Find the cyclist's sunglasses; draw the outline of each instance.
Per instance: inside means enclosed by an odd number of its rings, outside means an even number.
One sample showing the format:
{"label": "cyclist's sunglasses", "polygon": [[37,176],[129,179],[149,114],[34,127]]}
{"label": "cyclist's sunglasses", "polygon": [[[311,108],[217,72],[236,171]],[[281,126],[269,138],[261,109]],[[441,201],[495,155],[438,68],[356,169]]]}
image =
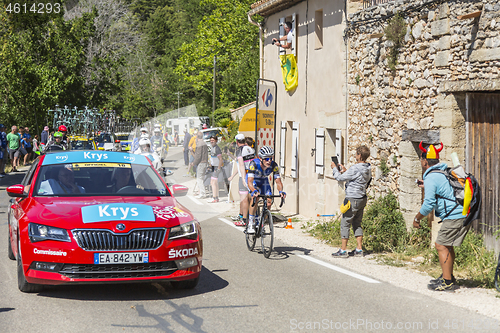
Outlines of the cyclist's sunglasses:
{"label": "cyclist's sunglasses", "polygon": [[267,157],[265,158],[261,158],[265,161],[271,161],[274,159],[271,157]]}

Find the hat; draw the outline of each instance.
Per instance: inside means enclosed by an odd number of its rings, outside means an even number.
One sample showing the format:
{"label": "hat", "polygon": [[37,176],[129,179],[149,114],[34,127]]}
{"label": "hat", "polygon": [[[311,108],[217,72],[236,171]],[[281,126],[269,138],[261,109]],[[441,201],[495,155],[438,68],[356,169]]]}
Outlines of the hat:
{"label": "hat", "polygon": [[1,124],[0,123],[0,128],[5,128],[5,125]]}
{"label": "hat", "polygon": [[245,136],[244,135],[240,133],[239,135],[238,133],[235,137],[235,141],[236,140],[240,141],[245,139]]}
{"label": "hat", "polygon": [[444,147],[442,143],[440,143],[440,147],[438,148],[431,144],[426,148],[423,147],[423,142],[421,141],[419,145],[420,150],[424,153],[426,153],[426,159],[439,159],[439,153]]}

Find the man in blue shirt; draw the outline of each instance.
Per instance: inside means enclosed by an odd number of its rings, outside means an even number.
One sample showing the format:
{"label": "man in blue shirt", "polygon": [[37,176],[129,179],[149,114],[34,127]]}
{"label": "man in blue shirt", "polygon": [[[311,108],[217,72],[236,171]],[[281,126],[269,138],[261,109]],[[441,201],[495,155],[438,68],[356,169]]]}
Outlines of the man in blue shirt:
{"label": "man in blue shirt", "polygon": [[434,170],[446,170],[447,164],[439,162],[439,153],[443,147],[442,142],[439,148],[429,145],[422,154],[420,159],[422,168],[424,172],[423,181],[417,180],[418,185],[424,188],[425,195],[423,203],[420,210],[414,218],[413,227],[420,228],[420,220],[435,210],[435,215],[443,220],[435,244],[442,270],[442,275],[438,279],[432,280],[428,287],[430,290],[439,291],[453,291],[456,282],[453,276],[453,266],[455,258],[454,246],[460,246],[464,239],[471,225],[463,226],[465,218],[462,214],[463,206],[450,204],[450,200],[455,201],[453,188],[444,174],[437,172],[431,172]]}

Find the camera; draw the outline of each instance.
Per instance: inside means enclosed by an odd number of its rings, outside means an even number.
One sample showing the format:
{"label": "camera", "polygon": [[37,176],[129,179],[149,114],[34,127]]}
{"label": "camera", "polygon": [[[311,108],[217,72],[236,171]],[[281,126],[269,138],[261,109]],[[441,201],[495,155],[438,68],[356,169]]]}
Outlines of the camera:
{"label": "camera", "polygon": [[274,45],[276,41],[276,40],[273,39],[272,41],[272,45]]}

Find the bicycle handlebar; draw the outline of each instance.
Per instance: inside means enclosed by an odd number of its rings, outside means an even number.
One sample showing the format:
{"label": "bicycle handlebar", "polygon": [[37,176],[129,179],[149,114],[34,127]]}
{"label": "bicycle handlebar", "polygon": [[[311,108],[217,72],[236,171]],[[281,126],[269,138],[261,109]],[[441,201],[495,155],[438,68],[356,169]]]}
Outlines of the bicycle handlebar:
{"label": "bicycle handlebar", "polygon": [[257,198],[261,197],[262,198],[274,198],[281,197],[281,203],[280,203],[279,207],[281,208],[283,206],[285,199],[285,198],[280,195],[266,195],[260,194],[254,197],[253,196],[252,203],[252,207],[254,207],[256,203]]}

